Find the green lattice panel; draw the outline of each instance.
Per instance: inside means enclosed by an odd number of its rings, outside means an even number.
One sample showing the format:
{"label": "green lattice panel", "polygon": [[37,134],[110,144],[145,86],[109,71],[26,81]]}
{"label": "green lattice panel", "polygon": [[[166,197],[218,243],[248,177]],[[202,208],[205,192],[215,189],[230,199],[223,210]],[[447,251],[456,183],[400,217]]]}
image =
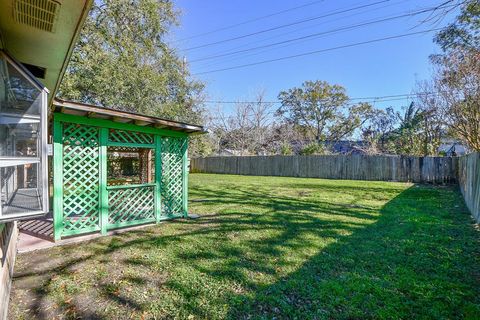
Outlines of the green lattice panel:
{"label": "green lattice panel", "polygon": [[63,232],[65,235],[78,234],[99,229],[99,165],[98,128],[74,124],[65,123],[63,133],[63,142],[64,146],[63,159],[63,179],[64,183],[63,196]]}
{"label": "green lattice panel", "polygon": [[154,138],[152,135],[140,132],[131,131],[117,130],[111,129],[109,133],[109,138],[108,138],[110,142],[122,143],[135,144],[154,144]]}
{"label": "green lattice panel", "polygon": [[134,224],[136,222],[144,222],[147,220],[155,220],[154,200],[155,190],[155,186],[149,186],[145,187],[113,189],[108,191],[108,203],[109,207],[108,222],[110,226],[117,226]]}
{"label": "green lattice panel", "polygon": [[161,191],[162,215],[179,215],[183,214],[183,156],[187,147],[187,140],[184,138],[178,138],[166,137],[161,139],[161,170],[162,174],[161,179]]}

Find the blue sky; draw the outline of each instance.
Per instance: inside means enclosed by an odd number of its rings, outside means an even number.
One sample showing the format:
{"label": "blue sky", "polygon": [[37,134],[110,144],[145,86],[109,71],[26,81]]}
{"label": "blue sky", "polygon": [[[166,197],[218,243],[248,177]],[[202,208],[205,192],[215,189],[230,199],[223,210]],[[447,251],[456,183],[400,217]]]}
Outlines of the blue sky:
{"label": "blue sky", "polygon": [[[257,90],[265,90],[268,100],[276,101],[279,91],[300,85],[304,80],[322,80],[343,85],[351,97],[372,97],[410,93],[415,86],[416,80],[427,79],[430,75],[429,55],[440,51],[433,41],[434,32],[342,49],[286,60],[226,71],[203,74],[199,73],[340,46],[441,27],[452,21],[457,12],[450,13],[440,21],[421,22],[430,16],[430,12],[372,24],[345,31],[332,33],[270,47],[203,61],[194,60],[234,51],[243,50],[309,35],[411,13],[439,5],[444,0],[392,0],[388,1],[374,0],[323,1],[251,0],[175,0],[176,7],[181,11],[180,26],[172,31],[171,42],[189,62],[191,73],[206,83],[208,100],[224,100],[228,101],[251,100]],[[291,23],[296,25],[196,49],[191,48],[246,35]],[[384,108],[391,105],[397,108],[409,102],[405,100],[375,103],[376,107]],[[303,5],[304,7],[247,23],[243,22]],[[347,10],[361,6],[366,7],[322,18],[317,18],[335,12]],[[244,24],[221,31],[203,34],[239,23]],[[313,19],[304,23],[296,23],[306,19]],[[232,105],[224,105],[227,110]]]}

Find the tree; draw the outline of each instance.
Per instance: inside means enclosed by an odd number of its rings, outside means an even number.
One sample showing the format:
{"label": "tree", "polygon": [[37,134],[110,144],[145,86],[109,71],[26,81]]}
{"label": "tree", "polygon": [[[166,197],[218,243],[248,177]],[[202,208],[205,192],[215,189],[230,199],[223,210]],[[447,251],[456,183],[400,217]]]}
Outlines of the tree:
{"label": "tree", "polygon": [[373,145],[372,150],[384,153],[421,156],[436,155],[441,142],[441,139],[444,131],[439,118],[439,114],[436,109],[432,108],[427,104],[412,102],[407,106],[403,108],[404,112],[394,112],[392,108],[387,108],[385,111],[379,110],[370,127],[364,133],[368,140]]}
{"label": "tree", "polygon": [[272,103],[266,102],[265,99],[265,91],[261,90],[256,94],[254,102],[248,105],[250,116],[249,116],[251,124],[251,136],[252,136],[250,149],[253,153],[258,154],[268,149],[271,142],[271,137],[272,133],[271,129]]}
{"label": "tree", "polygon": [[421,136],[422,132],[422,125],[424,122],[425,113],[412,102],[405,109],[404,113],[397,112],[397,116],[399,121],[399,127],[393,130],[389,135],[389,144],[388,149],[397,154],[418,155],[422,155],[422,140]]}
{"label": "tree", "polygon": [[347,108],[347,115],[341,114],[338,120],[338,124],[333,127],[332,134],[332,140],[338,140],[352,136],[352,135],[357,129],[361,128],[369,121],[375,116],[375,112],[371,104],[367,103],[360,102]]}
{"label": "tree", "polygon": [[271,125],[271,103],[265,103],[265,95],[264,91],[259,91],[255,97],[254,102],[240,102],[234,105],[233,113],[217,112],[212,123],[214,134],[213,139],[218,142],[218,152],[222,149],[232,149],[240,153],[240,155],[253,154],[259,154],[271,149],[273,133]]}
{"label": "tree", "polygon": [[380,153],[388,152],[387,147],[387,143],[389,140],[389,136],[392,132],[397,124],[398,120],[397,116],[392,107],[389,107],[384,110],[382,109],[375,109],[372,111],[372,115],[370,119],[369,125],[362,129],[362,134],[363,140],[369,142],[369,148],[368,152],[373,154]]}
{"label": "tree", "polygon": [[349,136],[365,122],[368,114],[371,112],[371,106],[367,104],[360,104],[348,107],[347,106],[349,100],[345,88],[339,85],[332,85],[324,81],[305,81],[300,88],[296,87],[279,93],[278,97],[281,102],[281,107],[277,110],[276,114],[281,117],[287,122],[299,127],[305,128],[318,144],[324,140],[335,141]]}
{"label": "tree", "polygon": [[443,123],[447,126],[452,136],[456,137],[465,143],[473,150],[480,151],[480,51],[472,50],[457,49],[435,61],[437,67],[433,81],[433,85],[438,93],[437,102],[441,111]]}
{"label": "tree", "polygon": [[429,86],[439,93],[436,97],[430,98],[440,112],[443,125],[447,127],[451,135],[466,143],[473,150],[480,151],[480,19],[480,2],[476,0],[462,1],[460,15],[448,27],[437,34],[435,40],[444,50],[443,54],[431,56],[435,69],[433,78]]}
{"label": "tree", "polygon": [[95,1],[83,28],[80,38],[73,52],[71,61],[67,69],[60,93],[64,98],[162,117],[186,121],[197,122],[201,120],[201,111],[197,107],[203,88],[203,84],[190,79],[187,67],[172,48],[167,45],[165,38],[171,27],[177,23],[177,14],[170,0],[100,0]]}
{"label": "tree", "polygon": [[[270,146],[269,150],[273,153],[276,153],[284,155],[289,155],[293,154],[298,151],[298,142],[302,140],[303,135],[302,130],[290,123],[285,122],[283,119],[277,119],[272,123],[272,130],[271,128],[272,135],[270,139]],[[293,146],[296,145],[296,148]]]}
{"label": "tree", "polygon": [[435,40],[442,48],[445,52],[454,49],[466,49],[470,50],[473,49],[480,50],[480,3],[478,0],[460,1],[461,12],[454,22],[450,24],[436,35]]}
{"label": "tree", "polygon": [[417,93],[415,103],[422,112],[423,124],[421,125],[422,129],[420,138],[422,139],[422,150],[423,155],[435,155],[438,153],[438,149],[441,143],[442,139],[446,137],[446,126],[444,120],[444,115],[440,107],[440,102],[437,95],[433,93],[436,91],[427,81],[417,83]]}

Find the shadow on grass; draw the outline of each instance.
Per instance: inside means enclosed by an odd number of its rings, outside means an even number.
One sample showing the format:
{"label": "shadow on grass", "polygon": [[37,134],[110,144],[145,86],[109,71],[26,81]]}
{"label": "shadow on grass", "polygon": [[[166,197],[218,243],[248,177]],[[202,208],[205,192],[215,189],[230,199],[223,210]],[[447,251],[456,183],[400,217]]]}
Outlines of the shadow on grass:
{"label": "shadow on grass", "polygon": [[[60,314],[70,318],[96,319],[146,313],[151,316],[185,318],[191,315],[202,318],[299,318],[405,318],[409,317],[456,318],[478,314],[480,301],[479,255],[480,245],[478,236],[470,225],[469,217],[457,191],[428,187],[396,188],[364,187],[299,185],[290,196],[246,186],[235,186],[234,190],[220,190],[203,186],[195,187],[193,195],[207,200],[201,202],[205,212],[218,212],[193,221],[176,221],[153,228],[125,233],[84,244],[56,249],[63,257],[45,267],[33,269],[35,262],[27,262],[15,276],[13,303],[22,289],[32,290],[33,300],[23,301],[26,314],[38,319],[48,319]],[[83,302],[75,290],[75,275],[81,272],[94,274],[84,289],[91,297]],[[322,192],[326,187],[329,192],[351,193],[350,200],[336,202],[331,199],[311,199],[308,192]],[[392,199],[381,209],[355,203],[361,198]],[[139,292],[153,291],[152,298],[130,294],[122,283]],[[159,248],[168,252],[167,263],[155,260]],[[114,305],[117,311],[103,311]],[[124,270],[133,270],[135,274],[124,274]],[[57,283],[60,277],[67,283]]]}
{"label": "shadow on grass", "polygon": [[480,274],[478,267],[480,260],[480,240],[467,211],[458,192],[445,193],[428,186],[413,186],[389,201],[380,211],[380,217],[374,223],[358,229],[349,236],[342,237],[311,258],[296,271],[270,284],[258,287],[254,294],[244,295],[235,298],[228,315],[231,319],[274,318],[278,319],[387,318],[423,318],[440,319],[465,318],[476,319],[480,313]]}

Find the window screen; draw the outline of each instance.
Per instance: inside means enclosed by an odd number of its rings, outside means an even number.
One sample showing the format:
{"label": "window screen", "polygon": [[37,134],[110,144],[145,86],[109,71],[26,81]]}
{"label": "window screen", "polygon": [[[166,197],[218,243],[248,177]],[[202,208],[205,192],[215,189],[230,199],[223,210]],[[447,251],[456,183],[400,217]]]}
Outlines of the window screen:
{"label": "window screen", "polygon": [[1,194],[0,221],[5,220],[40,214],[48,211],[47,166],[46,116],[47,91],[41,86],[21,67],[4,53],[0,51],[0,180]]}

